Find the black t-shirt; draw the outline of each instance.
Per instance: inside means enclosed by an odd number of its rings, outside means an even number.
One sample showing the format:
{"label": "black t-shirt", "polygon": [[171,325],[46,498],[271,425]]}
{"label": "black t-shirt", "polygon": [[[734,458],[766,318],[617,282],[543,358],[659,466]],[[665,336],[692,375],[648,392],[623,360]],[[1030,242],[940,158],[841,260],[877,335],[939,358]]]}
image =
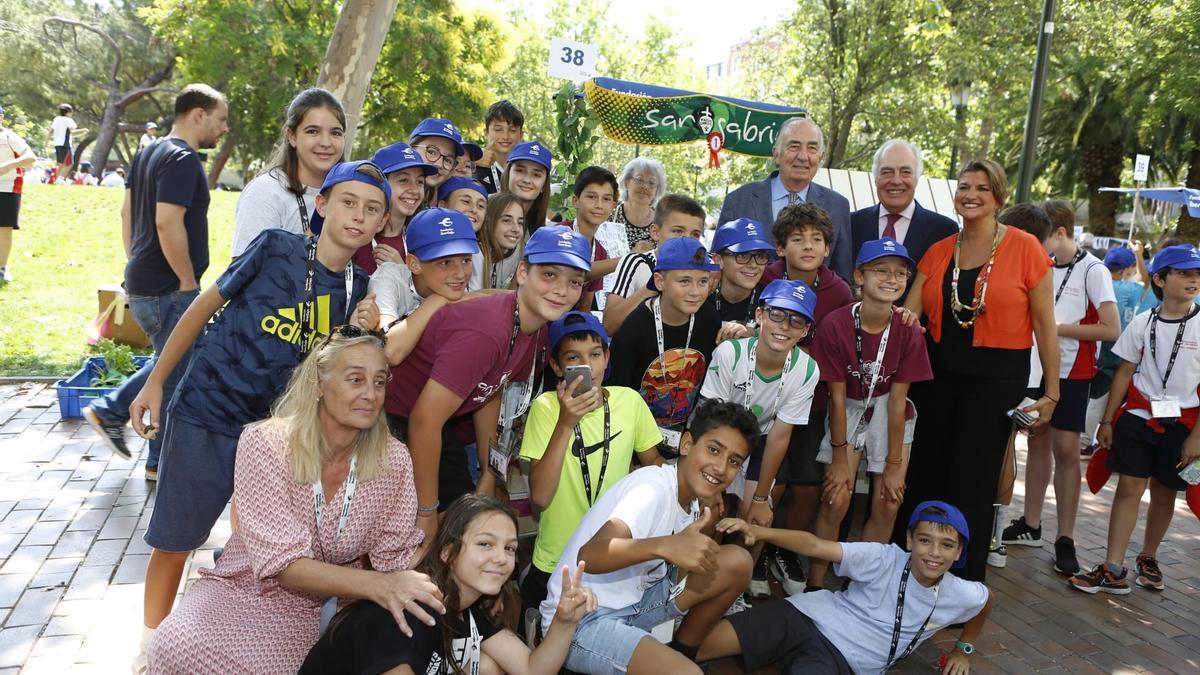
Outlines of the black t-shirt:
{"label": "black t-shirt", "polygon": [[688,323],[675,326],[663,324],[666,378],[663,362],[659,355],[654,316],[648,304],[639,305],[626,319],[611,340],[612,373],[608,380],[610,385],[630,387],[640,392],[660,426],[679,427],[685,423],[697,398],[716,343],[720,321],[713,306],[707,303],[697,311],[689,349],[685,355],[683,347],[687,341]]}
{"label": "black t-shirt", "polygon": [[205,172],[195,150],[179,138],[167,138],[149,146],[134,157],[127,182],[130,191],[132,235],[131,254],[125,270],[125,288],[130,295],[159,296],[179,290],[179,281],[162,252],[157,230],[156,205],[161,202],[185,207],[184,221],[189,256],[197,282],[209,265],[207,212],[210,198]]}
{"label": "black t-shirt", "polygon": [[494,194],[500,191],[498,187],[499,181],[502,171],[499,166],[491,165],[487,166],[477,165],[472,177],[484,185],[489,195]]}
{"label": "black t-shirt", "polygon": [[[935,374],[941,372],[988,378],[1002,378],[1029,379],[1030,350],[973,346],[974,326],[963,329],[951,306],[952,265],[947,270],[942,280],[943,310],[941,343],[935,342],[927,335],[927,345],[931,364]],[[976,282],[983,267],[961,270],[958,283],[959,299],[965,305],[973,304]],[[962,319],[969,319],[969,312],[963,311]]]}
{"label": "black t-shirt", "polygon": [[[435,618],[436,626],[430,626],[406,614],[406,620],[413,633],[411,638],[404,636],[390,612],[374,602],[366,601],[357,604],[327,630],[310,651],[299,671],[300,675],[376,675],[406,664],[417,674],[440,675],[447,672],[443,636],[443,618],[435,612],[422,604],[428,614]],[[468,609],[474,619],[482,642],[501,630],[488,619],[487,612],[476,603]],[[464,645],[469,641],[469,623],[464,615],[461,625],[461,636],[452,642],[452,659],[462,659]]]}
{"label": "black t-shirt", "polygon": [[710,295],[705,304],[712,307],[722,322],[735,322],[744,325],[753,325],[755,321],[755,311],[762,289],[761,285],[753,290],[748,296],[739,302],[733,303],[721,296],[719,289]]}

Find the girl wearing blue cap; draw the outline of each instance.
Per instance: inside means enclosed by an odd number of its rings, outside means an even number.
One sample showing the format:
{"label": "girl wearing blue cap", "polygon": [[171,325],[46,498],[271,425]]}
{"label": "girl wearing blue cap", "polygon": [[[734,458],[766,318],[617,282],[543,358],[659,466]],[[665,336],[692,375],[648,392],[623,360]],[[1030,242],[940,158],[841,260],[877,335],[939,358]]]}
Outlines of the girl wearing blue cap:
{"label": "girl wearing blue cap", "polygon": [[[837,309],[824,319],[812,349],[821,369],[821,380],[828,383],[830,397],[826,433],[816,459],[827,465],[820,509],[812,531],[816,536],[829,539],[836,537],[850,504],[859,464],[865,456],[873,482],[871,516],[863,531],[863,540],[885,542],[890,538],[898,510],[903,501],[908,456],[916,419],[916,409],[907,398],[910,383],[932,379],[932,373],[920,325],[904,325],[904,316],[894,311],[893,303],[903,296],[915,266],[903,245],[888,237],[864,243],[857,257],[853,280],[862,290],[862,302]],[[828,562],[814,559],[810,567],[809,585],[823,588]]]}
{"label": "girl wearing blue cap", "polygon": [[426,181],[434,177],[438,169],[424,160],[414,148],[402,142],[397,142],[375,151],[371,161],[384,172],[392,193],[389,217],[382,230],[366,245],[357,250],[352,261],[370,275],[374,275],[379,265],[386,263],[405,264],[408,251],[405,243],[407,226],[414,215],[421,208],[425,198]]}
{"label": "girl wearing blue cap", "polygon": [[762,527],[736,519],[724,519],[716,525],[717,532],[742,535],[748,545],[764,541],[809,557],[834,563],[838,574],[851,580],[846,590],[837,592],[822,591],[798,594],[753,607],[719,622],[700,647],[697,657],[700,661],[736,655],[747,673],[776,662],[788,673],[879,674],[893,667],[938,631],[953,624],[966,623],[953,649],[942,657],[941,671],[948,675],[966,675],[970,670],[970,660],[993,603],[993,596],[983,583],[963,580],[949,571],[963,567],[970,534],[966,519],[958,509],[943,501],[927,501],[915,506],[906,533],[908,552],[894,544],[833,542],[803,531]]}
{"label": "girl wearing blue cap", "polygon": [[525,231],[530,234],[547,223],[547,217],[549,201],[549,176],[552,165],[551,153],[549,148],[537,141],[530,141],[516,145],[509,154],[508,161],[501,178],[502,191],[515,195],[521,202],[525,209]]}
{"label": "girl wearing blue cap", "polygon": [[[423,156],[426,162],[437,168],[436,174],[428,177],[426,184],[428,188],[436,188],[452,175],[458,156],[464,154],[465,150],[460,132],[450,120],[440,118],[426,118],[415,127],[409,136],[409,144]],[[435,194],[430,194],[429,197],[435,197]]]}

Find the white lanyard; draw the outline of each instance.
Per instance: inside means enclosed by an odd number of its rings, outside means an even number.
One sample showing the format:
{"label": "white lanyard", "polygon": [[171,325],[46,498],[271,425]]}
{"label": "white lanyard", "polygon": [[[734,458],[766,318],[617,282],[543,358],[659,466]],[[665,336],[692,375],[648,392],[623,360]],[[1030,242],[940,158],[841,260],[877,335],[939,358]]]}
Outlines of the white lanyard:
{"label": "white lanyard", "polygon": [[[669,380],[668,371],[665,356],[664,327],[662,322],[660,300],[659,298],[655,298],[652,303],[652,308],[655,320],[657,344],[659,356],[660,366],[662,370],[663,379],[665,385]],[[694,325],[695,315],[693,314],[689,318],[687,335],[683,351],[685,359],[689,349]]]}
{"label": "white lanyard", "polygon": [[[468,668],[470,675],[478,675],[481,659],[481,637],[476,625],[472,612],[468,607],[466,611],[469,621],[469,638],[464,638],[462,649],[458,655],[452,655],[458,668]],[[448,659],[445,672],[449,674],[455,671]]]}
{"label": "white lanyard", "polygon": [[[754,344],[748,341],[747,346],[748,353],[747,357],[748,375],[745,386],[743,407],[752,410],[751,406],[752,390],[755,377],[756,354],[757,344],[761,342],[761,338],[753,340]],[[780,374],[780,382],[769,419],[773,423],[778,411],[784,388],[785,378],[791,367],[794,348],[789,350],[783,369]]]}
{"label": "white lanyard", "polygon": [[[875,390],[880,378],[892,323],[890,318],[880,339],[875,360],[873,364],[869,387],[867,388],[863,414],[860,418],[853,433],[848,438],[856,449],[859,445],[856,440],[872,408],[875,396]],[[862,370],[866,367],[862,352],[861,303],[855,304],[851,311],[854,318],[856,334],[856,351],[861,381]]]}
{"label": "white lanyard", "polygon": [[[338,523],[330,553],[335,555],[337,543],[346,526],[354,493],[357,485],[356,467],[357,461],[357,453],[351,459],[349,470],[345,480],[343,498],[338,519]],[[312,484],[313,502],[316,524],[316,535],[313,541],[321,551],[323,562],[338,563],[327,560],[321,545],[321,525],[325,498],[321,479],[319,478]],[[322,634],[335,613],[337,604],[337,597],[333,596],[326,599],[321,607],[319,630]]]}

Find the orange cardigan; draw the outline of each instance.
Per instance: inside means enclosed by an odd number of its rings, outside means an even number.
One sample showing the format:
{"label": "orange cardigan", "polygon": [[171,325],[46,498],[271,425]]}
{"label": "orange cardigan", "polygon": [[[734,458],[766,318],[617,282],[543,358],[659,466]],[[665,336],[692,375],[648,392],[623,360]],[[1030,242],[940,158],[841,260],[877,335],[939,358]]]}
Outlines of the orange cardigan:
{"label": "orange cardigan", "polygon": [[[1054,264],[1035,237],[1010,225],[998,247],[985,299],[985,311],[974,323],[973,346],[1012,349],[1030,348],[1033,344],[1033,330],[1029,294]],[[953,260],[956,236],[950,236],[932,245],[918,264],[918,271],[928,276],[922,289],[923,310],[928,320],[928,329],[935,342],[940,342],[943,316],[943,282]],[[976,293],[982,280],[982,272],[976,282]]]}

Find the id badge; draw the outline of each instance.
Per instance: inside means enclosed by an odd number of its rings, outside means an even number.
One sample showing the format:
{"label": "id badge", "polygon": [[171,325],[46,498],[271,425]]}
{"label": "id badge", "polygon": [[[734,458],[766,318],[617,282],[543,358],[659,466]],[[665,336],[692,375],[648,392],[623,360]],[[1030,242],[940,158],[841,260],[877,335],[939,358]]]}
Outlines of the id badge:
{"label": "id badge", "polygon": [[1181,416],[1181,409],[1179,401],[1175,399],[1150,400],[1152,416],[1157,419],[1173,419]]}
{"label": "id badge", "polygon": [[493,441],[489,445],[489,466],[495,475],[502,480],[506,478],[511,458],[511,453],[503,447]]}
{"label": "id badge", "polygon": [[659,430],[662,435],[664,444],[673,449],[678,449],[681,441],[682,432],[681,431],[659,426]]}

